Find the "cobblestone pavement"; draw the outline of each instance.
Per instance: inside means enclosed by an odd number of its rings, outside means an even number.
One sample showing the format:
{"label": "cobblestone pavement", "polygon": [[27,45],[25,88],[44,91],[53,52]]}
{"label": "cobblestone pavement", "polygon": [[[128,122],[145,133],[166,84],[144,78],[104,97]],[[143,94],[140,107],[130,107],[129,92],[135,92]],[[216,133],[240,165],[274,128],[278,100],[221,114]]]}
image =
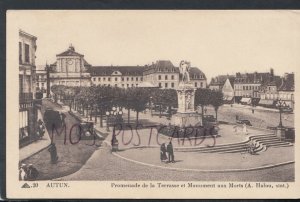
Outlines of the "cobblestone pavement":
{"label": "cobblestone pavement", "polygon": [[81,169],[77,172],[71,175],[58,179],[61,180],[92,180],[105,181],[120,180],[124,181],[133,180],[139,181],[144,180],[169,181],[266,181],[294,181],[294,164],[291,164],[262,170],[238,172],[220,173],[205,173],[190,171],[182,171],[162,169],[141,165],[121,159],[111,154],[111,153],[108,147],[104,147],[98,149]]}

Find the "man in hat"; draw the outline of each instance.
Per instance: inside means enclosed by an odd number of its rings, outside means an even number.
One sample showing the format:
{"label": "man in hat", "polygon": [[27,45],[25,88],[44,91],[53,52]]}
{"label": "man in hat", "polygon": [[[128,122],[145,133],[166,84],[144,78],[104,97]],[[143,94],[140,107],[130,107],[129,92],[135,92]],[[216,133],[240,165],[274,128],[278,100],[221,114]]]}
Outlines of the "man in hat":
{"label": "man in hat", "polygon": [[174,159],[174,153],[172,144],[171,139],[167,146],[168,160],[170,162],[174,163],[175,162]]}

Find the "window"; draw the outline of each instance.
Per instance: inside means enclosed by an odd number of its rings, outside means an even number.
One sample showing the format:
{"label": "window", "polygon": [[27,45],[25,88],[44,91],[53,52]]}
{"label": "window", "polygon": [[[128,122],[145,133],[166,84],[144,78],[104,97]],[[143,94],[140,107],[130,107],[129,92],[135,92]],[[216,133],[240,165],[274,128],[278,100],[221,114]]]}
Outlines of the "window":
{"label": "window", "polygon": [[171,75],[171,79],[174,80],[174,75]]}
{"label": "window", "polygon": [[159,83],[159,87],[161,88],[161,83]]}
{"label": "window", "polygon": [[119,85],[115,84],[115,88],[116,87]]}
{"label": "window", "polygon": [[124,87],[124,84],[122,84],[122,87]]}
{"label": "window", "polygon": [[127,87],[129,87],[129,84],[127,84]]}
{"label": "window", "polygon": [[108,81],[111,81],[111,78],[109,76]]}
{"label": "window", "polygon": [[174,83],[171,83],[171,87],[174,88]]}
{"label": "window", "polygon": [[23,43],[19,42],[19,63],[22,63],[22,44]]}
{"label": "window", "polygon": [[165,83],[165,88],[168,88],[168,83]]}
{"label": "window", "polygon": [[200,82],[200,87],[203,88],[203,82]]}
{"label": "window", "polygon": [[131,81],[135,80],[133,79],[135,78],[131,77]]}
{"label": "window", "polygon": [[122,77],[121,80],[124,81],[124,77]]}
{"label": "window", "polygon": [[39,83],[36,83],[37,86],[39,86]]}
{"label": "window", "polygon": [[140,81],[143,81],[143,77],[142,78],[141,76]]}
{"label": "window", "polygon": [[196,88],[198,83],[196,82],[195,82],[195,86]]}
{"label": "window", "polygon": [[158,80],[161,80],[161,75],[158,75]]}
{"label": "window", "polygon": [[129,81],[129,77],[127,77],[127,81]]}
{"label": "window", "polygon": [[132,84],[132,87],[134,87],[134,84]]}
{"label": "window", "polygon": [[104,76],[103,81],[106,81],[106,78]]}
{"label": "window", "polygon": [[136,81],[138,81],[138,77],[136,77]]}
{"label": "window", "polygon": [[165,80],[168,80],[168,75],[165,75]]}
{"label": "window", "polygon": [[29,45],[27,44],[25,44],[25,62],[28,63],[29,63]]}
{"label": "window", "polygon": [[136,87],[138,87],[138,84],[136,84]]}
{"label": "window", "polygon": [[44,83],[41,83],[42,87],[44,87]]}
{"label": "window", "polygon": [[98,81],[101,81],[101,78],[99,76]]}
{"label": "window", "polygon": [[115,81],[118,81],[118,79],[119,78],[115,77]]}
{"label": "window", "polygon": [[96,81],[96,78],[93,78],[93,81]]}

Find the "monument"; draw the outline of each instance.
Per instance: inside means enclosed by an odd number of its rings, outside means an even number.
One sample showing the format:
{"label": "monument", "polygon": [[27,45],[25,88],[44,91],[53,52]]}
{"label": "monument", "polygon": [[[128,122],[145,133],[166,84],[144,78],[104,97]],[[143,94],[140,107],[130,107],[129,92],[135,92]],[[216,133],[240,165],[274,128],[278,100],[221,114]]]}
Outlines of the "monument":
{"label": "monument", "polygon": [[198,125],[202,125],[202,117],[198,114],[195,111],[194,103],[195,97],[195,93],[196,89],[190,81],[189,73],[190,69],[190,63],[186,61],[182,60],[180,63],[179,68],[180,72],[179,79],[179,84],[177,90],[176,88],[178,99],[178,108],[177,113],[173,115],[171,122],[172,125],[175,125],[181,127],[185,127]]}

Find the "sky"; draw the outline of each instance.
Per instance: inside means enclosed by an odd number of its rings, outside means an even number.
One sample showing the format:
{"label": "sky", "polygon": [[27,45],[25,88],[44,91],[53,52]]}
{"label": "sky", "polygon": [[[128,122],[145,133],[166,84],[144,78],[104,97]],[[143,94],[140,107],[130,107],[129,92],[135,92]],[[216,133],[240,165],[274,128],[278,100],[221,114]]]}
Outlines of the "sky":
{"label": "sky", "polygon": [[8,24],[12,19],[19,28],[37,37],[36,65],[55,62],[55,55],[65,51],[71,43],[77,52],[81,53],[90,64],[95,66],[106,65],[141,65],[150,64],[158,60],[170,60],[176,67],[182,59],[190,61],[192,66],[200,68],[206,75],[209,82],[211,77],[223,74],[234,74],[238,72],[267,72],[273,67],[276,75],[282,75],[286,72],[296,72],[300,65],[300,11],[295,11],[180,11],[171,11],[9,11]]}

